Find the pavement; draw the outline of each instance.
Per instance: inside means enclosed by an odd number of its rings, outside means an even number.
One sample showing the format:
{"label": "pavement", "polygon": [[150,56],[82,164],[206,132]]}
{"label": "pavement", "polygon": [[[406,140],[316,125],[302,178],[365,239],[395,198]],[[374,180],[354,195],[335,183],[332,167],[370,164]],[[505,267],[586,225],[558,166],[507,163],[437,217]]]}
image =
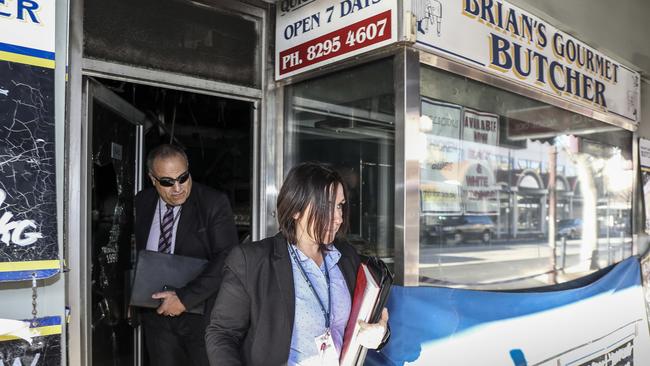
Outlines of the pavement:
{"label": "pavement", "polygon": [[[592,246],[579,239],[567,241],[563,257],[561,241],[557,240],[556,262],[551,262],[551,250],[546,241],[538,239],[516,241],[495,240],[487,244],[476,242],[461,243],[454,246],[422,245],[420,249],[420,276],[434,284],[464,288],[497,289],[506,289],[543,286],[553,283],[549,273],[553,267],[558,268],[557,281],[562,282],[593,272],[589,267],[593,250]],[[609,238],[611,239],[599,238],[598,243],[598,267],[602,268],[625,258],[631,254],[631,238]]]}

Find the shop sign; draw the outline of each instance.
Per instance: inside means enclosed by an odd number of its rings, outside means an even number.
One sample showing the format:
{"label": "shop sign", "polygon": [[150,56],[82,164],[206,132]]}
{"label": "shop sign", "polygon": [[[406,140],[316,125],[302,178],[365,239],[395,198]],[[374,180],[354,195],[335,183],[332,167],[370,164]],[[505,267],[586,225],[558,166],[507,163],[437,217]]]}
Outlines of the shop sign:
{"label": "shop sign", "polygon": [[281,0],[277,2],[276,30],[275,75],[278,80],[333,63],[392,43],[397,40],[397,1],[391,0]]}
{"label": "shop sign", "polygon": [[495,146],[498,146],[499,122],[499,116],[495,114],[484,113],[465,108],[463,113],[462,136],[464,141],[468,141]]}
{"label": "shop sign", "polygon": [[55,35],[55,2],[42,0],[17,0],[0,2],[0,60],[41,66],[50,68],[54,68]]}
{"label": "shop sign", "polygon": [[455,0],[414,0],[412,9],[416,19],[417,44],[430,51],[459,61],[488,72],[520,82],[573,103],[577,103],[595,110],[612,113],[634,122],[640,121],[640,75],[535,16],[503,1]]}
{"label": "shop sign", "polygon": [[56,193],[54,97],[55,39],[55,2],[38,0],[16,0],[12,1],[0,1],[0,62],[0,98],[0,282],[50,277],[58,272],[60,267],[57,236],[57,212]]}

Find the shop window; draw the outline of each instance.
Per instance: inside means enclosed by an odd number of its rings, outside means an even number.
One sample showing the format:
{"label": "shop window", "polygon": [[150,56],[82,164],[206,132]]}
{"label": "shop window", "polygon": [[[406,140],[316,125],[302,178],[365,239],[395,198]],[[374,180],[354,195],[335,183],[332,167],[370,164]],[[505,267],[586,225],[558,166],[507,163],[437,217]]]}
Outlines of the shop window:
{"label": "shop window", "polygon": [[124,0],[108,1],[89,0],[84,2],[84,57],[121,63],[145,68],[166,71],[257,88],[261,87],[261,19],[220,9],[190,1],[164,1],[150,0],[128,1]]}
{"label": "shop window", "polygon": [[[420,283],[479,289],[507,289],[536,287],[569,280],[619,261],[632,254],[631,215],[633,174],[632,155],[632,134],[628,131],[500,89],[423,65],[421,72],[421,113],[418,142],[420,146]],[[550,198],[549,184],[555,180],[556,200]],[[556,248],[555,262],[551,249],[554,237]],[[555,220],[555,233],[550,232],[550,220]]]}
{"label": "shop window", "polygon": [[359,253],[377,255],[387,259],[393,257],[394,219],[394,103],[392,59],[375,62],[290,86],[286,94],[286,128],[288,132],[285,142],[285,172],[298,163],[306,161],[320,161],[330,164],[341,173],[347,184],[349,195],[346,200],[350,206],[350,229],[346,237],[357,249]]}

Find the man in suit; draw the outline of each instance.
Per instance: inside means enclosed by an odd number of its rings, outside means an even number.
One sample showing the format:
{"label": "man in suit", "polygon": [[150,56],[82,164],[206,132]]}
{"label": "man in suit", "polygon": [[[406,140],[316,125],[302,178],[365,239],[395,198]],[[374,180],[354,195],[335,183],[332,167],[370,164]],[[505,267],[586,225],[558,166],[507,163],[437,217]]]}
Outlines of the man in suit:
{"label": "man in suit", "polygon": [[[147,159],[148,174],[153,186],[138,193],[135,199],[136,216],[135,220],[137,248],[209,260],[206,269],[197,277],[181,288],[156,293],[151,296],[162,301],[157,309],[145,309],[140,312],[146,346],[151,365],[187,366],[191,365],[198,366],[208,365],[204,339],[205,328],[221,281],[221,270],[226,256],[238,240],[233,216],[227,197],[208,187],[192,181],[187,157],[183,150],[175,146],[165,144],[157,147],[150,152]],[[204,315],[185,312],[198,306],[203,309]]]}

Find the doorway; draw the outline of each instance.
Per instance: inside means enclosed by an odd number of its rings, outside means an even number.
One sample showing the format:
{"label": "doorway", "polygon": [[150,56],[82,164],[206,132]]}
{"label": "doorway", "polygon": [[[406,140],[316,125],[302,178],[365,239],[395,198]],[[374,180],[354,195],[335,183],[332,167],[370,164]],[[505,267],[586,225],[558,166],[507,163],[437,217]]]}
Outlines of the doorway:
{"label": "doorway", "polygon": [[91,208],[90,221],[91,290],[90,299],[92,342],[92,365],[135,365],[136,335],[127,322],[127,304],[131,265],[134,261],[135,246],[133,240],[133,204],[135,193],[141,188],[141,142],[144,114],[124,101],[96,80],[87,80],[86,87],[88,98],[88,124],[92,140],[92,155],[90,161]]}
{"label": "doorway", "polygon": [[139,330],[128,324],[128,299],[136,255],[135,240],[133,235],[134,197],[137,192],[152,185],[147,176],[145,158],[151,149],[162,143],[171,143],[181,147],[187,153],[193,179],[227,194],[234,214],[240,241],[249,240],[251,233],[252,199],[254,102],[245,101],[123,81],[99,78],[87,78],[85,83],[87,94],[87,116],[92,148],[89,164],[91,203],[89,260],[90,264],[91,289],[89,302],[92,364],[106,366],[148,364]]}

